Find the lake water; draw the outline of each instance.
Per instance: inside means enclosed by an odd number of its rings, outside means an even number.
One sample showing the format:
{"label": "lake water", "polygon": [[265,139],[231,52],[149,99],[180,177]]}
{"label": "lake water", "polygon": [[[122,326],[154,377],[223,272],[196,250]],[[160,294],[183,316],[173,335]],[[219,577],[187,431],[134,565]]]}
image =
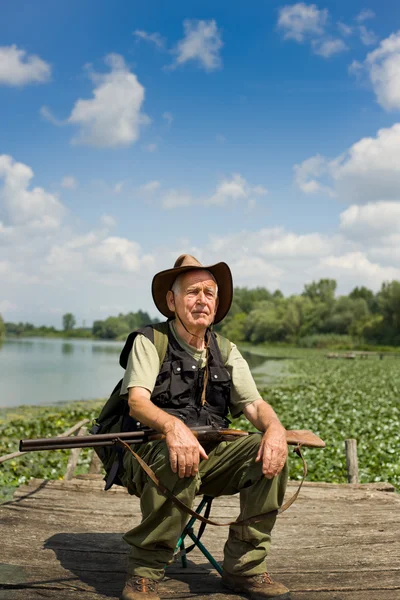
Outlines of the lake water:
{"label": "lake water", "polygon": [[[124,371],[119,365],[119,354],[123,346],[123,342],[114,342],[87,340],[73,340],[42,338],[26,338],[22,339],[9,339],[0,344],[0,408],[10,407],[29,404],[34,405],[50,404],[73,400],[83,400],[108,397],[118,380],[122,378]],[[267,359],[246,352],[245,358],[256,372]]]}
{"label": "lake water", "polygon": [[43,404],[51,404],[62,401],[103,398],[109,395],[118,381],[123,375],[123,371],[118,362],[123,343],[88,340],[75,340],[35,338],[5,340],[0,346],[0,408],[28,404],[34,405]]}

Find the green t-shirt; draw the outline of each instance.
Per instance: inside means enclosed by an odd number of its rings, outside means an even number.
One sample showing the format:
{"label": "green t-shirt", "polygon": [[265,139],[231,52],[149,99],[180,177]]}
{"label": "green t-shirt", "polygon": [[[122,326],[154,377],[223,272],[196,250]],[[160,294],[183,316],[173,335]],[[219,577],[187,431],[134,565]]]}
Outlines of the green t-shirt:
{"label": "green t-shirt", "polygon": [[[129,355],[126,369],[121,389],[121,396],[128,394],[128,389],[132,387],[143,387],[152,393],[160,368],[159,356],[153,343],[143,335],[137,335],[134,341],[132,349]],[[230,403],[230,411],[233,417],[238,416],[246,405],[251,403],[260,398],[260,394],[258,391],[247,362],[242,356],[235,344],[231,343],[231,349],[225,367],[230,374],[232,380]],[[190,345],[178,335],[174,321],[170,321],[171,331],[181,347],[198,363],[201,369],[205,364],[206,350],[200,351]]]}

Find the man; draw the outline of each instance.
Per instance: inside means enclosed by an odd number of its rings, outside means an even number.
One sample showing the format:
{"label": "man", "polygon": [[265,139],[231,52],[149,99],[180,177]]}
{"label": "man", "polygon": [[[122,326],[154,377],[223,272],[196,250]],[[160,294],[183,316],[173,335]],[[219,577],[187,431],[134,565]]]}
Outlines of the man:
{"label": "man", "polygon": [[[231,272],[225,262],[203,267],[192,255],[182,255],[176,261],[174,267],[156,274],[152,286],[153,299],[159,311],[169,319],[168,345],[162,366],[154,343],[139,331],[131,339],[131,347],[120,394],[128,400],[130,416],[142,426],[147,426],[164,434],[165,440],[141,444],[136,451],[174,495],[188,506],[192,506],[196,493],[216,496],[240,493],[241,519],[265,512],[272,511],[262,522],[245,526],[231,526],[224,550],[222,585],[255,598],[290,599],[289,590],[280,583],[271,581],[266,571],[265,561],[276,516],[275,510],[282,504],[287,480],[287,448],[285,431],[273,409],[261,398],[247,364],[234,344],[228,342],[228,355],[225,363],[211,326],[225,317],[231,305],[233,290]],[[130,546],[127,581],[121,596],[122,600],[158,600],[158,582],[163,578],[165,566],[171,562],[176,544],[187,520],[187,515],[169,499],[160,493],[129,452],[125,452],[120,478],[130,493],[141,497],[142,523],[126,534],[124,539]],[[242,413],[262,433],[204,448],[189,430],[191,426],[202,425],[226,426],[228,411],[235,417]]]}

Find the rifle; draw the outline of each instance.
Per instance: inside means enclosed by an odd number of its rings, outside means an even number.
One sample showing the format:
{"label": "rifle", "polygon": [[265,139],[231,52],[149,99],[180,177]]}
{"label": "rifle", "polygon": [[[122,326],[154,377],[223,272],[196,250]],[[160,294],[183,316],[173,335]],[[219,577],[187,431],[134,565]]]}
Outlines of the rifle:
{"label": "rifle", "polygon": [[[297,498],[307,473],[307,466],[300,450],[301,447],[324,448],[326,443],[310,430],[286,430],[286,440],[288,444],[296,446],[294,450],[300,457],[303,463],[303,477],[296,492],[280,509],[271,511],[242,520],[231,521],[227,523],[216,522],[198,513],[178,499],[158,478],[153,471],[138,454],[132,450],[131,445],[164,439],[164,435],[154,430],[146,428],[140,431],[107,433],[109,434],[94,434],[86,436],[62,437],[20,440],[19,448],[21,452],[106,446],[116,445],[132,453],[136,460],[161,492],[169,498],[183,511],[205,524],[210,524],[215,526],[248,525],[260,522],[272,513],[279,514],[288,509]],[[240,437],[248,436],[257,433],[231,429],[217,428],[210,426],[191,427],[192,432],[199,442],[212,442],[231,441]]]}
{"label": "rifle", "polygon": [[[87,447],[112,446],[118,444],[122,441],[129,445],[143,443],[158,440],[165,439],[164,435],[152,429],[146,428],[140,431],[107,433],[108,434],[95,434],[84,436],[62,437],[31,439],[26,439],[20,440],[19,449],[22,452],[62,449],[83,448]],[[210,426],[200,426],[191,428],[191,430],[200,443],[207,442],[212,442],[231,441],[239,437],[251,435],[258,432],[250,432],[226,428],[217,428]],[[316,448],[325,448],[325,442],[315,434],[308,430],[286,430],[286,435],[287,443],[291,445]]]}

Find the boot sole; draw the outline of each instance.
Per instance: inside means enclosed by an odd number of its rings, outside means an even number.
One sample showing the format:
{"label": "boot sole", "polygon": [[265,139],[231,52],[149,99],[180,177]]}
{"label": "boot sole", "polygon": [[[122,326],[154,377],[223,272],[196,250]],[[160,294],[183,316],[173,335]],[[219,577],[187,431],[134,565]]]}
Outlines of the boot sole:
{"label": "boot sole", "polygon": [[290,591],[283,594],[271,596],[267,596],[253,592],[244,590],[241,588],[230,584],[222,580],[222,586],[234,592],[235,593],[244,595],[248,596],[252,600],[291,600]]}

